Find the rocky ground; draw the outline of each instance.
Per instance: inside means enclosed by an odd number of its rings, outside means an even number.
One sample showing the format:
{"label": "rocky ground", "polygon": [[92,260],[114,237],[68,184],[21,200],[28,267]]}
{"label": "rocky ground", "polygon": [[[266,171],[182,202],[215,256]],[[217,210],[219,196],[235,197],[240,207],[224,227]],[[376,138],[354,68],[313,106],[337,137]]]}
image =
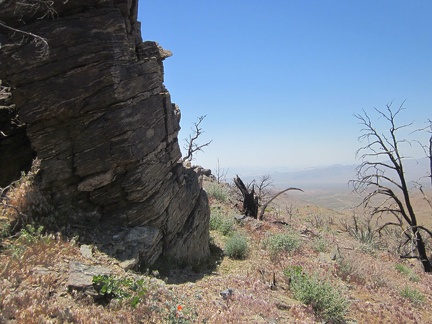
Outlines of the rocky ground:
{"label": "rocky ground", "polygon": [[[175,267],[169,262],[160,262],[157,269],[140,269],[141,273],[123,270],[118,261],[100,252],[96,246],[80,244],[79,239],[45,232],[34,225],[12,236],[7,226],[7,219],[3,218],[0,257],[0,322],[11,323],[288,323],[318,323],[327,322],[364,323],[432,323],[429,306],[432,300],[430,275],[423,273],[418,261],[400,259],[393,251],[395,244],[392,236],[370,238],[358,232],[348,233],[352,226],[348,221],[349,215],[286,198],[269,208],[264,221],[238,217],[235,196],[227,186],[210,182],[205,184],[211,203],[211,259],[192,266]],[[314,298],[302,302],[297,290],[299,278],[305,281],[303,291],[315,286]],[[243,237],[247,248],[234,255],[229,243]],[[302,275],[297,277],[291,274],[294,269],[300,269]]]}

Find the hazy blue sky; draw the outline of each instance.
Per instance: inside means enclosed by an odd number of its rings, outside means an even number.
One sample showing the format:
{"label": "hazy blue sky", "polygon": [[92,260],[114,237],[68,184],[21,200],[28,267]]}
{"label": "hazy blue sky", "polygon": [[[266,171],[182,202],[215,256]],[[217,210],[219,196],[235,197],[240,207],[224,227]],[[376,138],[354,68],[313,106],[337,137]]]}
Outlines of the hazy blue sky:
{"label": "hazy blue sky", "polygon": [[202,125],[205,131],[202,141],[213,139],[213,143],[202,153],[198,153],[194,162],[213,169],[219,160],[222,167],[303,167],[355,163],[355,151],[361,145],[358,141],[360,126],[352,114],[377,107],[382,108],[393,99],[396,106],[406,99],[406,109],[402,117],[408,121],[416,120],[420,126],[428,118],[432,118],[432,1],[382,0],[314,0],[267,0],[140,0],[139,5],[139,19],[142,24],[143,40],[153,40],[173,52],[173,56],[165,60],[165,83],[172,96],[172,101],[178,104],[182,112],[180,140],[181,147],[190,132],[190,128],[198,116],[207,115]]}

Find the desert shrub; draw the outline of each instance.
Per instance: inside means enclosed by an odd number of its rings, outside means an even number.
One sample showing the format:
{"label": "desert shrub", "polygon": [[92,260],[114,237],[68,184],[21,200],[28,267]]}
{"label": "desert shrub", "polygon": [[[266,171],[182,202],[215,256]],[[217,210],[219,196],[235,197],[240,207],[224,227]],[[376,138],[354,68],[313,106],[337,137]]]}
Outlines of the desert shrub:
{"label": "desert shrub", "polygon": [[11,253],[12,256],[17,258],[21,257],[24,252],[30,247],[37,244],[43,244],[48,245],[51,241],[51,236],[43,234],[44,228],[45,227],[41,226],[36,227],[30,224],[27,224],[24,229],[23,227],[17,235],[17,239],[12,241],[7,247],[7,248]]}
{"label": "desert shrub", "polygon": [[348,256],[342,257],[337,259],[337,273],[339,277],[343,280],[347,282],[354,282],[361,285],[365,284],[366,280],[364,270],[359,263],[358,255],[350,256],[349,254]]}
{"label": "desert shrub", "polygon": [[326,226],[326,222],[325,217],[317,213],[312,213],[310,214],[309,215],[308,222],[311,224],[312,228],[319,229],[325,228]]}
{"label": "desert shrub", "polygon": [[226,202],[228,197],[227,190],[222,184],[212,183],[210,183],[206,189],[206,191],[209,197],[211,197],[221,202]]}
{"label": "desert shrub", "polygon": [[373,227],[372,220],[372,216],[365,216],[362,218],[354,213],[352,217],[352,222],[344,221],[341,222],[343,228],[348,234],[362,243],[369,246],[369,247],[374,248],[377,246],[378,237],[378,233]]}
{"label": "desert shrub", "polygon": [[248,242],[247,238],[241,235],[236,234],[236,235],[231,236],[227,241],[225,245],[224,253],[231,258],[236,259],[245,259],[247,255],[248,249]]}
{"label": "desert shrub", "polygon": [[328,242],[322,237],[316,237],[313,241],[312,243],[312,247],[315,252],[327,252],[328,250]]}
{"label": "desert shrub", "polygon": [[224,219],[220,226],[219,231],[220,231],[222,235],[226,236],[232,234],[232,233],[234,230],[234,221],[231,219]]}
{"label": "desert shrub", "polygon": [[222,234],[222,235],[226,236],[232,233],[234,229],[234,220],[226,218],[219,213],[212,213],[210,217],[210,224],[209,226],[210,230],[216,230]]}
{"label": "desert shrub", "polygon": [[210,230],[217,230],[220,228],[223,221],[223,217],[218,213],[214,213],[212,212],[210,216],[209,227]]}
{"label": "desert shrub", "polygon": [[301,241],[299,235],[295,233],[290,231],[291,232],[280,233],[274,234],[267,236],[263,243],[264,248],[269,251],[271,258],[275,258],[282,253],[286,252],[291,253],[297,250],[301,245]]}
{"label": "desert shrub", "polygon": [[423,294],[416,289],[414,288],[410,288],[409,286],[405,286],[400,292],[400,294],[402,297],[407,299],[412,303],[417,306],[421,306],[425,301],[425,298]]}
{"label": "desert shrub", "polygon": [[290,279],[290,289],[295,299],[300,301],[307,305],[311,305],[316,315],[329,322],[342,322],[348,306],[348,302],[342,294],[329,283],[319,280],[317,276],[311,276],[303,272],[302,266],[293,266],[284,270],[284,274]]}
{"label": "desert shrub", "polygon": [[36,159],[33,162],[31,169],[27,174],[23,172],[20,179],[14,182],[6,188],[0,188],[0,213],[10,222],[10,232],[14,233],[26,225],[36,221],[40,222],[43,217],[45,222],[52,222],[52,219],[48,219],[47,215],[51,215],[54,210],[40,190],[39,186],[35,180],[39,170],[40,160]]}

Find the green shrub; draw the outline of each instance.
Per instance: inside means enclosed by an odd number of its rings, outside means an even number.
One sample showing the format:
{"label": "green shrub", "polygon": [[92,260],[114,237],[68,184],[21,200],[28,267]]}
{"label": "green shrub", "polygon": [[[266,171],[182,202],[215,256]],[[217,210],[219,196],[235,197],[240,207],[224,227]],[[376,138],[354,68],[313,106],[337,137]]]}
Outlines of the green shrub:
{"label": "green shrub", "polygon": [[227,236],[231,234],[234,230],[234,221],[231,219],[224,219],[221,224],[219,230],[220,231],[222,235]]}
{"label": "green shrub", "polygon": [[313,277],[303,272],[302,267],[300,266],[293,266],[284,270],[284,274],[290,279],[290,289],[295,299],[300,301],[307,305],[311,305],[316,315],[329,322],[342,322],[348,306],[348,301],[342,296],[340,292],[329,283],[320,281],[316,276]]}
{"label": "green shrub", "polygon": [[222,235],[226,236],[232,233],[234,229],[234,221],[233,219],[229,219],[223,216],[216,212],[217,213],[212,213],[210,217],[210,222],[209,226],[210,230],[215,230],[219,231]]}
{"label": "green shrub", "polygon": [[210,183],[206,189],[206,191],[209,197],[211,197],[221,202],[226,202],[228,196],[226,187],[223,186],[223,185],[215,183]]}
{"label": "green shrub", "polygon": [[225,245],[224,253],[231,258],[236,259],[245,259],[247,255],[248,249],[248,243],[247,238],[241,235],[236,234],[236,235],[231,236],[228,240]]}
{"label": "green shrub", "polygon": [[291,253],[295,251],[300,247],[301,243],[300,237],[296,233],[290,232],[285,233],[281,233],[275,234],[270,235],[264,240],[263,245],[264,248],[269,251],[271,259],[273,259],[280,255],[281,253],[286,252]]}
{"label": "green shrub", "polygon": [[209,228],[211,230],[219,230],[223,221],[223,217],[218,213],[211,213],[210,217]]}
{"label": "green shrub", "polygon": [[405,286],[400,292],[400,294],[402,297],[407,299],[412,303],[417,306],[421,306],[425,301],[425,298],[423,294],[416,289],[415,288],[411,288],[407,286]]}
{"label": "green shrub", "polygon": [[313,242],[313,246],[312,247],[315,252],[327,252],[328,250],[328,243],[325,239],[321,237],[316,237]]}

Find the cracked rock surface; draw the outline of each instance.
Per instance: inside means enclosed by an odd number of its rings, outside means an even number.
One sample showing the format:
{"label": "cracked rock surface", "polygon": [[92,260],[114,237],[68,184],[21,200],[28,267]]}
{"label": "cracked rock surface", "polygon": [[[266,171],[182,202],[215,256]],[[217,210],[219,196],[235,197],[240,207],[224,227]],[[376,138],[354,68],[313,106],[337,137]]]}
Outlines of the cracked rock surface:
{"label": "cracked rock surface", "polygon": [[77,224],[91,224],[96,228],[103,228],[111,236],[128,238],[113,245],[123,249],[136,251],[133,261],[152,263],[160,256],[193,262],[209,255],[208,236],[209,213],[208,200],[199,183],[197,174],[178,162],[181,156],[177,137],[179,129],[180,112],[177,106],[171,102],[170,95],[163,83],[163,60],[172,54],[154,42],[142,42],[137,14],[137,0],[108,0],[54,1],[51,8],[24,8],[21,1],[0,1],[0,20],[12,28],[35,34],[47,41],[47,46],[34,38],[0,27],[0,80],[11,89],[11,100],[26,130],[26,135],[32,150],[41,161],[40,186],[60,214],[66,215],[66,222]]}

